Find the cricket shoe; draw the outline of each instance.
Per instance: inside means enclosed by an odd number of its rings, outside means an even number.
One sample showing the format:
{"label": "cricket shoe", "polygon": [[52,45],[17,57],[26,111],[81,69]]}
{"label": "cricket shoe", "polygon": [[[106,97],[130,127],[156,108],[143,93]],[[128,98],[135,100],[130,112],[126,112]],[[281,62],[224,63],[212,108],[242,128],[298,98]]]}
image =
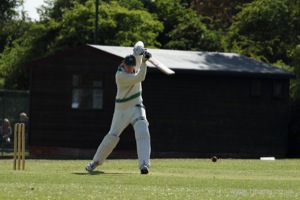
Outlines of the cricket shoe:
{"label": "cricket shoe", "polygon": [[147,166],[145,165],[142,167],[141,167],[140,171],[141,169],[141,174],[148,174],[149,172],[149,170]]}
{"label": "cricket shoe", "polygon": [[94,172],[93,171],[99,164],[97,162],[93,161],[89,163],[85,168],[86,171],[92,173],[90,172]]}

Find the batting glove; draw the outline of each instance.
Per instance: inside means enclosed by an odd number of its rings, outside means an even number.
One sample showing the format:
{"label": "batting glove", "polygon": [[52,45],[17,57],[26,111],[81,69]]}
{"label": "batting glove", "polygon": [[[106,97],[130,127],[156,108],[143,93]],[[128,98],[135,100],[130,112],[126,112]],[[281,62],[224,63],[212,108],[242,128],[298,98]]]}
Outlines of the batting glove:
{"label": "batting glove", "polygon": [[146,51],[145,51],[143,55],[143,57],[147,59],[147,60],[151,58],[152,56],[152,54]]}
{"label": "batting glove", "polygon": [[146,50],[144,47],[140,46],[136,46],[136,48],[135,46],[133,50],[134,54],[139,55],[143,55]]}
{"label": "batting glove", "polygon": [[153,56],[152,55],[152,54],[146,51],[145,51],[143,55],[142,62],[144,62],[144,63]]}

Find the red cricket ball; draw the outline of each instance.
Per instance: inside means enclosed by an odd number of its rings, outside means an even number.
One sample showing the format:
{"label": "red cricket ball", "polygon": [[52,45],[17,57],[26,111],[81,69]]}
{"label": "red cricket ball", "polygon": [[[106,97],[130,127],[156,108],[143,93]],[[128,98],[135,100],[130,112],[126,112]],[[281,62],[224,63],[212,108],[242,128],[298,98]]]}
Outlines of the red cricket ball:
{"label": "red cricket ball", "polygon": [[214,162],[218,161],[217,160],[217,157],[215,156],[214,156],[210,159]]}

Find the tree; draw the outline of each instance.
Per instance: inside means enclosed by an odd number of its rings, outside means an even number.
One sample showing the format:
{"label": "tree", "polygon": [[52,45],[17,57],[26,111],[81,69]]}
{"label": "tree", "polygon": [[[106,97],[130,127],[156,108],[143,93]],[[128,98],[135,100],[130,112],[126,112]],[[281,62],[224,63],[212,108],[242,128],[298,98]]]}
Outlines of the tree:
{"label": "tree", "polygon": [[144,7],[144,5],[142,1],[140,0],[117,0],[118,4],[123,7],[128,9],[129,10],[147,10]]}
{"label": "tree", "polygon": [[52,33],[57,29],[57,24],[53,23],[49,23],[46,25],[39,23],[31,23],[27,31],[25,31],[23,35],[17,39],[15,39],[10,47],[6,46],[1,59],[0,60],[1,72],[1,76],[3,83],[3,87],[7,89],[28,89],[29,74],[26,71],[24,65],[25,63],[30,61],[41,57],[47,55],[49,42],[53,37]]}
{"label": "tree", "polygon": [[49,0],[45,0],[45,5],[44,5],[37,9],[41,19],[44,20],[49,19],[53,19],[57,21],[61,21],[63,17],[64,12],[67,10],[73,9],[75,3],[83,4],[87,2],[89,0]]}
{"label": "tree", "polygon": [[[77,1],[73,1],[61,14],[61,18],[56,15],[57,19],[46,15],[47,12],[51,15],[47,10],[52,8],[45,8],[42,20],[38,22],[32,22],[29,29],[21,36],[13,41],[12,46],[8,47],[4,50],[2,59],[0,60],[1,72],[5,81],[3,87],[10,89],[28,89],[28,75],[24,69],[24,63],[61,51],[65,49],[88,43],[92,43],[93,41],[95,6],[94,0],[90,0],[85,3],[81,3]],[[145,11],[135,10],[129,10],[119,5],[115,0],[110,3],[101,2],[99,9],[99,37],[100,44],[127,46],[131,46],[139,40],[143,40],[146,46],[153,47],[161,45],[156,42],[156,37],[163,27],[161,23],[154,18],[151,14]]]}
{"label": "tree", "polygon": [[188,8],[189,4],[185,1],[175,0],[161,0],[151,1],[147,0],[149,1],[144,1],[145,6],[153,15],[157,15],[158,19],[162,22],[164,27],[164,32],[160,33],[157,39],[162,45],[162,48],[174,49],[189,50],[220,50],[219,40],[218,32],[211,30],[207,27],[206,22],[210,20],[196,14],[196,12]]}
{"label": "tree", "polygon": [[219,32],[208,29],[205,24],[201,22],[202,17],[197,15],[193,12],[191,12],[182,17],[181,22],[172,30],[169,33],[171,39],[168,43],[164,45],[165,48],[172,49],[188,50],[201,51],[222,51],[221,46],[221,37]]}
{"label": "tree", "polygon": [[281,0],[257,0],[248,4],[247,4],[237,16],[237,20],[233,23],[225,40],[225,44],[227,51],[237,52],[238,53],[262,60],[269,63],[273,63],[279,60],[281,60],[288,65],[291,61],[290,53],[300,41],[299,35],[300,29],[300,22],[299,1]]}
{"label": "tree", "polygon": [[140,10],[129,10],[125,8],[120,6],[117,2],[111,2],[111,4],[104,4],[102,3],[99,9],[99,26],[100,44],[107,44],[125,46],[130,46],[134,45],[136,41],[140,40],[144,41],[145,45],[149,47],[159,47],[161,43],[158,43],[156,39],[158,35],[163,29],[162,23],[158,21],[155,17],[146,11]]}
{"label": "tree", "polygon": [[18,15],[18,14],[15,9],[16,8],[21,5],[22,5],[23,1],[21,0],[3,0],[1,1],[0,14],[0,22],[3,23],[4,21],[8,21],[12,19],[14,17]]}
{"label": "tree", "polygon": [[[28,19],[25,12],[21,10],[20,14],[15,10],[19,7],[23,5],[23,0],[2,0],[0,10],[0,88],[6,88],[5,84],[5,80],[7,76],[14,75],[13,73],[11,74],[10,72],[15,72],[11,69],[15,66],[11,65],[5,66],[3,61],[6,60],[6,55],[4,51],[12,48],[13,44],[13,41],[22,36],[29,28],[30,24],[27,20]],[[15,54],[13,60],[19,54]]]}
{"label": "tree", "polygon": [[233,0],[227,1],[229,0],[192,0],[190,4],[191,4],[191,8],[197,12],[197,14],[203,16],[211,18],[213,23],[217,29],[221,28],[221,29],[225,30],[235,21],[237,13],[239,13],[245,3],[249,3],[255,1],[253,0]]}
{"label": "tree", "polygon": [[[143,40],[145,45],[154,47],[161,45],[155,41],[158,34],[163,28],[161,23],[153,18],[148,12],[137,10],[129,10],[119,5],[115,0],[109,3],[102,2],[99,7],[99,19],[98,26],[99,44],[110,45],[129,46],[135,44],[136,41]],[[74,8],[68,9],[64,12],[62,21],[60,23],[60,27],[59,32],[52,45],[53,47],[62,49],[68,47],[86,43],[93,43],[95,6],[94,1],[89,1],[84,4],[74,3]]]}
{"label": "tree", "polygon": [[179,0],[158,0],[154,1],[145,1],[144,4],[150,13],[157,16],[160,22],[162,22],[164,27],[164,31],[158,36],[157,40],[161,43],[163,48],[164,48],[165,43],[166,45],[171,39],[172,41],[170,32],[177,26],[181,17],[184,16],[185,12],[186,4],[182,5]]}
{"label": "tree", "polygon": [[14,38],[14,33],[18,32],[16,27],[18,23],[16,23],[16,18],[18,17],[18,13],[16,10],[16,8],[23,4],[23,0],[1,0],[0,15],[0,54],[4,49],[5,45],[10,44],[10,43],[15,37]]}
{"label": "tree", "polygon": [[297,78],[296,79],[291,81],[291,95],[293,102],[299,105],[300,107],[300,45],[297,45],[293,51],[291,56],[292,58],[292,60],[291,65],[293,66],[293,70],[295,74],[296,72]]}

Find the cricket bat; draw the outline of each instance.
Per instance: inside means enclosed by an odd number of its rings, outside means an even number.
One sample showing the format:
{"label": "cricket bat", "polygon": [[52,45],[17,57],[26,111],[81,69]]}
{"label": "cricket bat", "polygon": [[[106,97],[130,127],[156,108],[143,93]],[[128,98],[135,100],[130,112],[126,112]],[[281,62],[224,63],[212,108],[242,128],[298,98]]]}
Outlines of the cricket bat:
{"label": "cricket bat", "polygon": [[161,71],[166,74],[169,75],[175,74],[175,72],[163,64],[154,58],[152,57],[147,60],[150,62]]}

